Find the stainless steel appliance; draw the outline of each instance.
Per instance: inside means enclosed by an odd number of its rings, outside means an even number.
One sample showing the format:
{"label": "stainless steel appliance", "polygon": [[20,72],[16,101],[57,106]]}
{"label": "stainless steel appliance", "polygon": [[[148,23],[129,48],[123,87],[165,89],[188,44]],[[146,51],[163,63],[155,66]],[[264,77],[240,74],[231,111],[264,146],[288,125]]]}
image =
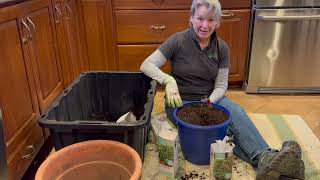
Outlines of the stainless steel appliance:
{"label": "stainless steel appliance", "polygon": [[246,88],[246,93],[320,93],[320,0],[255,0],[253,7],[253,18],[251,42],[250,61],[248,65],[249,70],[247,75]]}

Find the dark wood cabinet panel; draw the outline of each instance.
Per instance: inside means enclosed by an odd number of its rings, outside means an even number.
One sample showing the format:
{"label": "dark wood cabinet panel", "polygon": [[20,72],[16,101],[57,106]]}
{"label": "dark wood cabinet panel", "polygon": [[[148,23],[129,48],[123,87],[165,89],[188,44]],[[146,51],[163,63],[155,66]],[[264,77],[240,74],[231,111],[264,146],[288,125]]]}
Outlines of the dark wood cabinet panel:
{"label": "dark wood cabinet panel", "polygon": [[[161,43],[165,40],[171,35],[175,33],[186,29],[189,25],[189,18],[190,14],[188,10],[120,10],[116,12],[117,39],[118,44],[155,43]],[[130,21],[127,20],[130,19]]]}
{"label": "dark wood cabinet panel", "polygon": [[[140,71],[140,66],[145,59],[158,48],[160,44],[151,44],[149,45],[119,45],[117,46],[119,65],[119,70],[122,71]],[[170,73],[170,61],[167,61],[165,65],[161,68],[164,72],[169,73]]]}
{"label": "dark wood cabinet panel", "polygon": [[228,45],[230,49],[230,62],[229,81],[243,81],[245,78],[245,67],[247,59],[248,46],[249,26],[250,14],[250,10],[231,10],[227,11],[222,11],[229,16],[224,17],[222,21],[221,25],[217,32],[218,32],[218,36],[222,38]]}
{"label": "dark wood cabinet panel", "polygon": [[60,66],[61,68],[59,57],[57,50],[55,39],[55,33],[53,17],[52,9],[50,0],[45,0],[40,3],[36,3],[39,1],[32,1],[28,3],[23,6],[24,14],[28,26],[30,30],[29,36],[33,36],[32,37],[29,44],[29,49],[31,53],[31,57],[33,65],[33,72],[34,72],[39,104],[41,112],[44,112],[49,105],[63,90],[63,81]]}
{"label": "dark wood cabinet panel", "polygon": [[91,1],[93,0],[82,0],[83,22],[85,29],[87,46],[88,50],[88,54],[89,70],[116,70],[117,67],[115,51],[115,37],[113,11],[113,9],[111,1],[99,0]]}

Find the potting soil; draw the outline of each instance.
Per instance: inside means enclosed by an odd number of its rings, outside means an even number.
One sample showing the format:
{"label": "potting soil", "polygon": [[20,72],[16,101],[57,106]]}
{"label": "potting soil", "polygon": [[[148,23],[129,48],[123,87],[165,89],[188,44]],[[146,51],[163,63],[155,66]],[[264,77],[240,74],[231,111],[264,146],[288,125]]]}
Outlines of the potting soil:
{"label": "potting soil", "polygon": [[208,126],[220,124],[224,122],[229,118],[227,114],[223,111],[218,109],[213,106],[205,104],[197,104],[189,106],[183,107],[177,112],[177,116],[182,120],[190,124],[202,126]]}

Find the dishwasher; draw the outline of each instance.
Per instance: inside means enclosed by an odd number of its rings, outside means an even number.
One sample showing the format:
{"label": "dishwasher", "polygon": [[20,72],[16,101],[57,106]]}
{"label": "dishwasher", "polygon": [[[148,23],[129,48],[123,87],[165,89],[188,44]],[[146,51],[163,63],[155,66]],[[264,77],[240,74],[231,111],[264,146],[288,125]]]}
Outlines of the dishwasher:
{"label": "dishwasher", "polygon": [[246,93],[267,93],[288,94],[311,93],[320,93],[320,0],[255,0],[253,6],[253,11],[251,35],[250,57],[245,85],[245,89]]}

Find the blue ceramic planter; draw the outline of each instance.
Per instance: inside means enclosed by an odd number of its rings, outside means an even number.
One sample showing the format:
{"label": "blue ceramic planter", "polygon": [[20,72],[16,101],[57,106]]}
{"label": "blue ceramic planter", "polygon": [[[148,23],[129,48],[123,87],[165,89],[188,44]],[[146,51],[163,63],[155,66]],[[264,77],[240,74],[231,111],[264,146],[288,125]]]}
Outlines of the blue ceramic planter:
{"label": "blue ceramic planter", "polygon": [[[201,165],[210,165],[210,145],[217,140],[222,140],[226,135],[227,128],[231,121],[231,116],[229,111],[225,108],[221,106],[216,104],[212,104],[214,107],[223,111],[229,116],[228,120],[221,124],[209,126],[200,126],[187,123],[180,119],[176,114],[181,107],[174,110],[173,117],[177,124],[179,135],[180,144],[182,149],[183,154],[185,159],[194,164]],[[192,101],[183,104],[183,107],[188,106],[195,104],[201,104],[204,102],[196,101]]]}

